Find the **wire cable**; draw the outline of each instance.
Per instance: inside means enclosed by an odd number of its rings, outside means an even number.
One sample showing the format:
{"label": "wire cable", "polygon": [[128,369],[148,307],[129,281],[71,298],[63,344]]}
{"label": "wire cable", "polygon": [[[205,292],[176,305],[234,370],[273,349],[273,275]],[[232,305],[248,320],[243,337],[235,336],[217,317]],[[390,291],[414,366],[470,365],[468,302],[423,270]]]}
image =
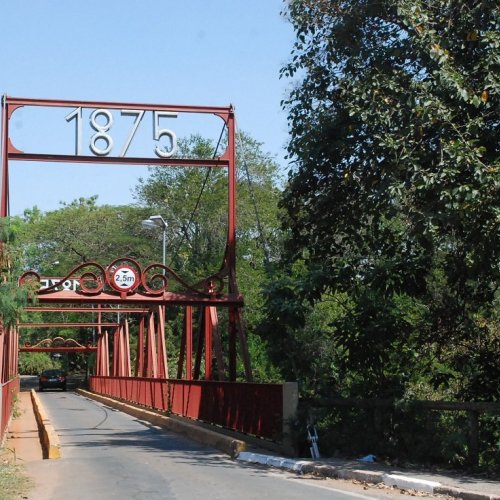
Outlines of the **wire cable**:
{"label": "wire cable", "polygon": [[[173,253],[174,258],[178,256],[178,253],[184,242],[186,238],[186,235],[193,221],[195,215],[200,203],[202,195],[207,183],[212,170],[212,167],[207,167],[207,172],[201,188],[200,192],[198,196],[194,207],[192,211],[187,225],[186,226],[186,230],[183,234],[180,242],[172,253]],[[224,123],[213,154],[211,159],[215,159],[225,131],[226,127],[226,123]]]}
{"label": "wire cable", "polygon": [[240,147],[242,161],[245,171],[247,180],[249,187],[249,191],[251,200],[254,210],[257,224],[257,228],[259,235],[264,254],[264,263],[266,267],[269,265],[270,261],[268,246],[266,238],[265,238],[256,200],[254,186],[250,174],[248,166],[245,155],[244,144],[242,138],[241,133],[238,129],[238,136]]}

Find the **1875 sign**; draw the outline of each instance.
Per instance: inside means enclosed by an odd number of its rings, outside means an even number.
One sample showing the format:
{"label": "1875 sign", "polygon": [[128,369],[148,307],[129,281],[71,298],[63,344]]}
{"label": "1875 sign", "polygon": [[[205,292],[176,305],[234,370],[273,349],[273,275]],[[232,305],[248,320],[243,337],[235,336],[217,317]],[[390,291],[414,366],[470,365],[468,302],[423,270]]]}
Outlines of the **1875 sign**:
{"label": "1875 sign", "polygon": [[[89,149],[94,155],[101,156],[105,156],[110,154],[114,146],[113,132],[112,128],[116,119],[110,109],[95,109],[90,116],[89,123],[93,133],[90,138],[89,145]],[[160,123],[161,119],[168,118],[177,118],[178,113],[166,111],[158,111],[154,110],[151,113],[153,119],[152,126],[152,140],[159,142],[164,136],[168,144],[167,146],[155,145],[154,152],[159,158],[167,158],[171,157],[175,154],[177,147],[177,137],[174,131],[168,128],[161,127]],[[127,116],[133,117],[133,121],[126,138],[120,150],[119,157],[125,157],[125,156],[146,112],[145,110],[119,109],[121,118]],[[65,117],[67,122],[75,121],[75,153],[78,157],[83,154],[83,124],[82,107],[77,107]]]}

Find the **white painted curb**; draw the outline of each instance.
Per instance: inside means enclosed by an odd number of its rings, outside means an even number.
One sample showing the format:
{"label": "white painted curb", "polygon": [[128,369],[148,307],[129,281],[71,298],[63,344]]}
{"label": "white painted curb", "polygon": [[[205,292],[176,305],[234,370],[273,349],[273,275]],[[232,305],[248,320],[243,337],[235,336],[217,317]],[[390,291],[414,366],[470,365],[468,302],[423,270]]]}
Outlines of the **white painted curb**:
{"label": "white painted curb", "polygon": [[420,479],[415,478],[402,475],[390,474],[383,474],[383,481],[386,485],[391,486],[395,486],[399,488],[406,489],[413,489],[432,494],[435,488],[442,486],[440,482],[431,481]]}
{"label": "white painted curb", "polygon": [[282,457],[278,457],[244,451],[239,453],[236,459],[240,461],[271,466],[273,467],[291,470],[295,472],[302,472],[304,465],[312,465],[313,462],[306,461],[300,461]]}
{"label": "white painted curb", "polygon": [[[287,469],[301,474],[307,465],[307,472],[316,472],[323,473],[331,477],[340,477],[344,479],[350,479],[365,480],[368,482],[373,482],[374,476],[373,471],[355,470],[346,470],[339,467],[330,466],[326,465],[316,466],[314,462],[301,460],[296,460],[243,451],[235,458],[239,461],[253,463],[270,466],[283,469]],[[441,483],[402,475],[390,474],[381,474],[379,473],[375,479],[380,478],[381,481],[388,486],[394,486],[404,489],[412,489],[431,494],[434,493],[434,489],[442,486]]]}

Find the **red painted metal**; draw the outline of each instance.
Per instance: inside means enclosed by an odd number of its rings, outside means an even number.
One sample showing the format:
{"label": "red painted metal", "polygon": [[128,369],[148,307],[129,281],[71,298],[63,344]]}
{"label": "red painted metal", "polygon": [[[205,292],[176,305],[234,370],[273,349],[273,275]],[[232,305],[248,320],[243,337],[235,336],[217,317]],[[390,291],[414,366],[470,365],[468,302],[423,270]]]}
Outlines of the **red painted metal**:
{"label": "red painted metal", "polygon": [[42,295],[38,296],[38,302],[45,304],[80,304],[84,303],[91,304],[121,304],[147,306],[168,305],[192,305],[203,304],[217,306],[225,306],[232,305],[243,306],[243,299],[241,295],[232,294],[228,294],[224,297],[193,297],[192,295],[170,292],[165,292],[159,296],[150,296],[139,293],[135,293],[122,298],[119,294],[115,294],[103,292],[95,296],[83,296],[77,292],[71,291],[61,291],[46,295]]}
{"label": "red painted metal", "polygon": [[60,163],[80,163],[84,164],[88,163],[111,164],[142,165],[170,166],[174,167],[223,168],[228,168],[229,161],[222,157],[215,159],[206,159],[168,158],[123,157],[105,157],[85,156],[81,155],[76,157],[73,155],[32,153],[10,152],[7,159],[21,161],[34,161]]}
{"label": "red painted metal", "polygon": [[184,362],[185,364],[185,379],[192,380],[193,374],[192,369],[193,341],[193,333],[192,310],[192,306],[186,306],[184,310],[184,327],[181,342],[180,351],[178,361],[177,378],[182,380],[183,376]]}
{"label": "red painted metal", "polygon": [[212,333],[213,333],[210,313],[210,309],[206,306],[204,309],[204,327],[205,349],[205,380],[211,380],[212,378],[213,359],[212,350]]}
{"label": "red painted metal", "polygon": [[226,372],[224,358],[223,354],[221,337],[219,331],[219,323],[218,319],[217,310],[215,307],[208,307],[210,319],[212,335],[213,349],[215,352],[215,358],[217,362],[217,378],[222,381],[226,379]]}
{"label": "red painted metal", "polygon": [[144,370],[145,362],[144,364],[145,356],[145,317],[141,317],[139,323],[138,335],[137,340],[137,351],[136,355],[135,376],[137,377],[143,377],[145,374]]}
{"label": "red painted metal", "polygon": [[82,353],[86,353],[90,354],[90,353],[98,351],[98,347],[91,346],[73,347],[29,347],[23,346],[25,347],[19,347],[19,352],[39,352],[62,353],[70,353],[75,352]]}
{"label": "red painted metal", "polygon": [[1,195],[0,204],[0,217],[6,217],[9,215],[8,206],[9,193],[8,156],[7,154],[9,138],[9,118],[7,105],[4,97],[2,101],[2,116],[1,121],[2,125],[1,148],[1,184],[0,197]]}
{"label": "red painted metal", "polygon": [[228,133],[228,146],[226,152],[230,160],[228,170],[228,224],[227,247],[227,254],[226,256],[229,274],[229,291],[232,293],[238,293],[236,281],[236,255],[235,251],[236,245],[236,154],[235,131],[235,118],[232,109],[227,121]]}
{"label": "red painted metal", "polygon": [[282,404],[283,396],[283,386],[279,384],[264,384],[206,381],[197,381],[138,378],[98,377],[92,376],[90,380],[90,389],[97,393],[121,399],[178,415],[208,422],[231,429],[269,439],[279,439],[282,430],[283,410]]}
{"label": "red painted metal", "polygon": [[158,369],[158,378],[168,378],[168,367],[167,354],[165,340],[165,306],[160,306],[157,313],[158,317],[157,328],[156,336],[157,334],[157,351],[158,361],[157,365]]}
{"label": "red painted metal", "polygon": [[[193,335],[192,312],[192,306],[186,306],[185,311],[185,327],[184,327],[186,343],[186,365],[185,378],[188,380],[192,380],[192,371],[193,341]],[[181,376],[177,378],[182,378],[182,374]]]}
{"label": "red painted metal", "polygon": [[110,374],[109,346],[109,335],[106,330],[100,337],[101,341],[101,352],[100,367],[100,371],[102,376],[109,376]]}
{"label": "red painted metal", "polygon": [[1,392],[0,419],[0,443],[2,442],[6,432],[9,423],[14,400],[19,392],[19,378],[17,377],[4,383],[0,383],[1,388]]}
{"label": "red painted metal", "polygon": [[158,371],[157,354],[155,338],[155,321],[154,314],[155,313],[151,312],[148,317],[148,322],[147,335],[146,337],[147,341],[146,354],[147,352],[145,371],[147,377],[158,378]]}
{"label": "red painted metal", "polygon": [[4,376],[4,366],[8,363],[8,358],[5,354],[6,338],[6,334],[3,325],[2,321],[0,319],[0,385],[4,383],[7,379]]}
{"label": "red painted metal", "polygon": [[139,103],[127,103],[121,102],[99,101],[65,100],[48,99],[24,98],[9,96],[5,96],[5,100],[8,105],[16,108],[22,106],[57,107],[72,107],[95,108],[118,109],[126,109],[152,111],[167,111],[187,113],[201,113],[214,114],[220,116],[224,119],[232,113],[232,107],[220,106],[206,106],[186,105]]}
{"label": "red painted metal", "polygon": [[97,326],[106,327],[110,327],[108,328],[119,326],[119,323],[101,322],[87,322],[73,323],[69,322],[59,323],[35,322],[28,323],[19,323],[17,328],[40,328],[44,327],[49,328],[68,328],[91,327]]}
{"label": "red painted metal", "polygon": [[204,345],[204,341],[205,337],[204,332],[204,328],[205,316],[203,307],[201,307],[199,311],[198,319],[197,336],[197,344],[195,361],[193,375],[193,379],[197,381],[200,377],[201,371],[201,364]]}
{"label": "red painted metal", "polygon": [[0,383],[5,383],[18,375],[18,341],[19,335],[17,329],[12,327],[3,328],[0,322],[0,352],[2,355],[2,360],[0,363]]}
{"label": "red painted metal", "polygon": [[[97,163],[140,164],[153,164],[175,166],[223,167],[234,170],[234,113],[232,107],[210,106],[166,105],[139,103],[117,103],[101,101],[88,101],[20,98],[4,96],[2,104],[2,183],[0,207],[0,217],[8,216],[9,183],[8,178],[8,160],[56,162]],[[106,108],[111,109],[130,109],[150,111],[168,111],[186,113],[212,114],[221,118],[227,125],[229,132],[229,145],[225,154],[216,159],[199,160],[166,158],[138,158],[64,155],[50,154],[25,153],[17,149],[10,143],[9,130],[9,121],[12,114],[16,109],[25,106],[58,107]],[[234,224],[230,220],[229,227]]]}
{"label": "red painted metal", "polygon": [[[7,217],[9,209],[9,160],[113,164],[140,164],[168,166],[226,168],[228,177],[227,208],[227,238],[226,249],[219,271],[194,285],[187,284],[170,268],[157,264],[142,268],[134,259],[118,258],[105,268],[96,263],[80,264],[66,276],[38,293],[39,306],[26,308],[30,312],[72,312],[97,314],[97,321],[73,323],[20,323],[21,328],[48,326],[83,327],[92,326],[97,328],[97,358],[95,383],[102,383],[104,388],[126,399],[164,410],[176,409],[179,414],[269,437],[277,433],[271,424],[261,424],[259,419],[267,420],[275,405],[281,408],[281,397],[269,389],[260,396],[260,403],[253,400],[258,393],[255,384],[222,385],[211,381],[212,377],[236,379],[236,342],[239,341],[246,380],[251,381],[252,375],[242,316],[243,297],[239,294],[236,278],[236,152],[234,111],[231,107],[160,105],[67,100],[29,99],[5,97],[2,108],[0,217]],[[227,127],[227,149],[219,158],[201,160],[168,158],[127,158],[46,154],[19,151],[9,140],[9,122],[14,111],[23,106],[74,107],[102,109],[128,109],[213,114],[222,119]],[[185,314],[181,351],[177,365],[178,376],[188,380],[167,382],[168,364],[165,340],[166,306],[183,306]],[[0,335],[0,382],[17,375],[18,329]],[[102,314],[139,314],[137,355],[134,371],[141,378],[130,379],[129,323],[103,322]],[[113,289],[112,276],[117,267],[124,264],[133,268],[139,278],[129,290]],[[220,332],[218,310],[221,306],[228,309],[228,333]],[[193,364],[193,306],[198,308],[196,355]],[[78,280],[78,290],[57,290],[62,282],[70,278]],[[24,279],[41,279],[35,272],[25,274]],[[113,366],[110,366],[109,348],[113,349]],[[108,328],[114,329],[110,347]],[[228,336],[227,353],[222,341]],[[120,310],[105,307],[120,305]],[[229,362],[227,374],[225,364],[226,356]],[[251,424],[245,421],[245,415],[252,420]],[[109,378],[110,368],[113,374],[118,376]]]}
{"label": "red painted metal", "polygon": [[123,327],[123,340],[124,346],[123,346],[125,366],[124,367],[124,375],[130,378],[131,374],[130,349],[130,342],[129,325],[128,321],[125,321]]}
{"label": "red painted metal", "polygon": [[236,317],[235,313],[234,308],[230,308],[229,313],[228,338],[228,359],[229,381],[236,381],[236,367],[237,363],[236,354]]}
{"label": "red painted metal", "polygon": [[[79,264],[64,277],[47,287],[41,288],[37,291],[38,296],[51,295],[70,291],[68,290],[59,290],[65,281],[76,280],[79,284],[79,290],[74,292],[79,295],[90,296],[99,295],[104,292],[117,294],[121,297],[135,294],[139,289],[142,295],[154,297],[160,296],[169,291],[174,287],[180,288],[182,293],[190,295],[194,298],[207,298],[223,296],[224,278],[227,274],[226,270],[222,270],[193,285],[188,283],[172,269],[162,264],[153,263],[144,268],[135,260],[127,257],[123,257],[114,260],[105,268],[96,262],[87,262]],[[118,287],[114,281],[114,275],[122,266],[132,269],[137,278],[132,287],[124,289]],[[28,271],[23,274],[19,280],[20,284],[28,283],[32,284],[41,283],[42,278],[36,271]]]}
{"label": "red painted metal", "polygon": [[[28,306],[23,309],[23,311],[28,312],[51,312],[78,313],[90,313],[95,314],[99,312],[97,308],[91,307],[49,307],[33,306],[35,307]],[[99,309],[102,313],[113,314],[145,314],[150,310],[147,308],[113,308],[108,307]]]}

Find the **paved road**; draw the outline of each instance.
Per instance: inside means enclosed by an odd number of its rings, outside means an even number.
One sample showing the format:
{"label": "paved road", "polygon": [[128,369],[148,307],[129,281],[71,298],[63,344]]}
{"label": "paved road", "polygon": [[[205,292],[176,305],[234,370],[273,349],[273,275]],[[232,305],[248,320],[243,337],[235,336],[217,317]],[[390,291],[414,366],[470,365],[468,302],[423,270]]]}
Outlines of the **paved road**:
{"label": "paved road", "polygon": [[27,497],[34,500],[125,499],[189,499],[200,498],[204,500],[219,499],[336,499],[341,500],[387,496],[387,492],[374,495],[364,495],[361,488],[358,492],[339,491],[337,482],[326,482],[252,466],[241,465],[215,450],[207,448],[169,432],[155,428],[147,423],[70,392],[49,391],[38,394],[61,440],[62,458],[58,460],[46,460],[27,464],[27,471],[34,478],[36,486]]}

